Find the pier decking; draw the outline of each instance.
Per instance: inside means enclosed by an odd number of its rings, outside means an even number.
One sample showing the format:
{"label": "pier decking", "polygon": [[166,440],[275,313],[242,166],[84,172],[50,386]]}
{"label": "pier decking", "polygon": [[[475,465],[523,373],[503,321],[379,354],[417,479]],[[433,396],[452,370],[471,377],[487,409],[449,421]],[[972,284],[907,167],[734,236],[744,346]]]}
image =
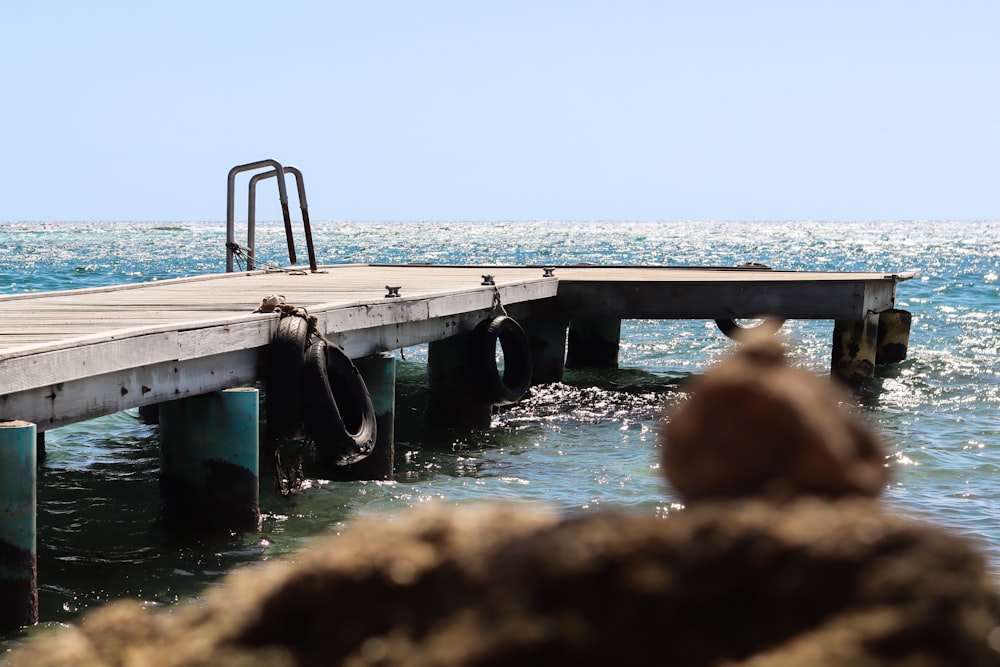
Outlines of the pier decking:
{"label": "pier decking", "polygon": [[[40,431],[134,407],[236,386],[260,379],[259,353],[272,340],[278,314],[253,312],[264,297],[274,293],[320,317],[320,328],[354,358],[442,339],[470,329],[493,309],[495,295],[517,317],[697,319],[747,318],[765,314],[786,318],[856,320],[894,307],[897,283],[914,274],[808,272],[718,268],[557,266],[552,272],[541,267],[336,265],[319,267],[317,272],[285,270],[211,275],[102,288],[0,296],[0,418],[32,421]],[[398,296],[388,296],[387,286],[398,287]],[[492,276],[494,285],[483,284],[485,275]]]}

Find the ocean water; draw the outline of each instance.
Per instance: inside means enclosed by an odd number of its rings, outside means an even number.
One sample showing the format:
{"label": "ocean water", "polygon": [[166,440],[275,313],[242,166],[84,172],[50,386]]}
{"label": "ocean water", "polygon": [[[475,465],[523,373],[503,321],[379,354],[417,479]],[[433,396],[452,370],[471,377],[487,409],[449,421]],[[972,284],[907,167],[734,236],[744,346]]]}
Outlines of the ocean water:
{"label": "ocean water", "polygon": [[[498,413],[489,431],[429,432],[422,428],[427,347],[397,351],[396,479],[391,482],[330,482],[313,476],[291,499],[279,496],[268,479],[261,478],[263,524],[260,533],[209,538],[171,535],[159,526],[157,429],[129,411],[47,432],[47,459],[38,471],[38,570],[41,623],[37,629],[0,638],[0,654],[21,636],[74,621],[82,612],[118,598],[133,597],[154,608],[196,599],[233,567],[293,555],[317,536],[341,530],[359,516],[392,517],[425,503],[460,504],[487,500],[525,500],[546,504],[568,514],[622,508],[663,517],[684,509],[661,477],[657,428],[664,407],[682,399],[685,381],[720,360],[733,346],[710,321],[624,321],[618,371],[567,372],[563,383],[533,389],[528,398]],[[860,415],[883,434],[892,476],[883,496],[890,510],[928,520],[972,539],[999,573],[1000,554],[1000,222],[779,222],[313,222],[319,262],[546,264],[589,262],[601,264],[730,265],[757,260],[778,269],[920,271],[919,277],[898,285],[898,305],[914,315],[908,360],[878,369],[876,379],[855,394]],[[0,294],[80,288],[224,271],[224,224],[216,222],[126,223],[0,223]],[[791,321],[783,329],[795,363],[825,376],[829,373],[832,321]],[[280,224],[258,225],[258,257],[276,264],[287,263]]]}

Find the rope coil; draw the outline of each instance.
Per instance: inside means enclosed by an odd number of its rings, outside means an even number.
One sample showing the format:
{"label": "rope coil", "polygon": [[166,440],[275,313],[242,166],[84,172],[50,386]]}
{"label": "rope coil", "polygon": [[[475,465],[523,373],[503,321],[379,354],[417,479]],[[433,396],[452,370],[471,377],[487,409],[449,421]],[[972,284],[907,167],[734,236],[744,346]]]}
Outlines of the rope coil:
{"label": "rope coil", "polygon": [[307,322],[308,328],[307,338],[315,335],[328,344],[332,344],[319,329],[318,316],[309,314],[306,308],[286,303],[284,295],[277,294],[273,294],[263,298],[260,304],[252,313],[265,313],[280,312],[279,319],[291,316],[295,316],[303,318]]}

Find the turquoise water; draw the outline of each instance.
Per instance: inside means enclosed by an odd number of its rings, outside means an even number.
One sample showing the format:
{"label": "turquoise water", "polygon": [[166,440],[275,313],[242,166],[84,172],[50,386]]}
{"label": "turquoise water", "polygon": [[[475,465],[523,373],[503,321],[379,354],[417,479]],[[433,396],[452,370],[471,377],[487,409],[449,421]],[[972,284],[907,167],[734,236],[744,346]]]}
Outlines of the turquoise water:
{"label": "turquoise water", "polygon": [[[334,483],[314,478],[290,500],[279,497],[262,478],[263,527],[260,534],[209,539],[171,536],[159,527],[157,430],[128,412],[48,432],[48,457],[38,477],[38,561],[41,629],[74,620],[82,611],[121,597],[135,597],[154,607],[195,598],[230,568],[294,553],[316,535],[339,530],[357,516],[392,516],[418,505],[514,499],[542,502],[569,514],[618,507],[663,516],[682,508],[660,476],[656,427],[663,407],[682,398],[682,382],[718,360],[732,347],[712,323],[701,321],[630,321],[623,323],[620,371],[567,373],[564,383],[534,389],[529,398],[501,412],[489,432],[428,432],[421,427],[426,347],[406,349],[398,356],[397,479],[389,483]],[[884,369],[856,396],[863,417],[885,434],[893,476],[884,498],[895,511],[929,518],[976,541],[996,568],[1000,560],[1000,222],[754,222],[314,223],[316,253],[321,263],[376,262],[728,265],[757,260],[779,269],[867,270],[885,272],[920,269],[919,278],[899,284],[898,305],[914,313],[909,360]],[[67,289],[169,278],[224,270],[223,223],[0,223],[0,294]],[[828,375],[832,322],[796,321],[784,326],[797,364]],[[279,225],[258,228],[258,255],[281,265],[284,242]]]}

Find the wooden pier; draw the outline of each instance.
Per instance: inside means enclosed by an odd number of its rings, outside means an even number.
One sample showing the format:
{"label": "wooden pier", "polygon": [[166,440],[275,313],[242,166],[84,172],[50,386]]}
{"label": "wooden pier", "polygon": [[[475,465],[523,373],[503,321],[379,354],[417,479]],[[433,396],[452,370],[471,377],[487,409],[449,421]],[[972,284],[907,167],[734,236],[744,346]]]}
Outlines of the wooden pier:
{"label": "wooden pier", "polygon": [[[36,447],[48,429],[137,407],[160,405],[163,518],[244,531],[259,525],[258,478],[259,450],[257,381],[264,379],[283,321],[279,312],[258,312],[264,298],[275,295],[315,316],[316,332],[338,346],[322,345],[349,359],[375,426],[368,430],[375,447],[350,461],[380,465],[367,479],[391,478],[395,369],[391,351],[428,342],[428,422],[488,426],[492,406],[518,394],[506,385],[508,365],[528,369],[514,382],[521,393],[529,386],[561,379],[563,366],[615,367],[622,319],[706,319],[732,323],[739,318],[833,319],[833,374],[871,376],[881,341],[905,350],[910,314],[894,309],[898,282],[914,277],[912,273],[848,273],[775,271],[762,267],[725,268],[687,267],[344,265],[313,267],[308,270],[286,269],[210,275],[102,288],[0,296],[0,601],[0,631],[38,622],[35,546],[35,495]],[[519,338],[519,353],[510,356],[494,326],[500,312],[509,315]],[[493,375],[494,401],[469,385],[470,366]],[[502,377],[494,358],[499,343],[506,361]],[[292,357],[302,361],[302,347]]]}
{"label": "wooden pier", "polygon": [[294,270],[220,274],[102,288],[0,296],[0,418],[32,421],[40,431],[136,407],[236,386],[261,379],[259,354],[269,344],[276,327],[278,313],[253,313],[263,298],[274,293],[318,316],[322,330],[354,359],[446,338],[470,329],[492,311],[495,296],[517,319],[722,319],[772,316],[790,319],[859,320],[894,307],[898,282],[913,277],[912,273],[840,273],[711,268],[561,266],[553,267],[386,265],[322,265],[316,272]]}

